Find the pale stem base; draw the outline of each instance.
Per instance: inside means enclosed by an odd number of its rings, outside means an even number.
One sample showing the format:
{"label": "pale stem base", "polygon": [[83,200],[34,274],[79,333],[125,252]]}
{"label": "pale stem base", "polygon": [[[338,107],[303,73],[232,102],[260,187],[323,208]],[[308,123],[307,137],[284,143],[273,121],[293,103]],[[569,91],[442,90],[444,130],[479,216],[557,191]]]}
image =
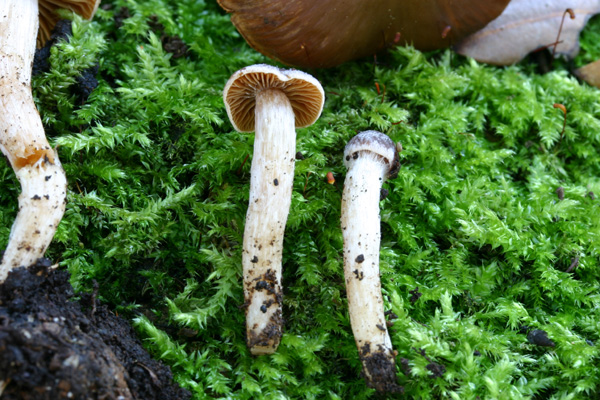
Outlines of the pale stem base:
{"label": "pale stem base", "polygon": [[19,211],[12,227],[7,248],[4,253],[0,267],[0,282],[4,280],[11,269],[21,266],[28,266],[34,264],[36,260],[43,256],[52,239],[65,210],[66,186],[66,180],[64,172],[57,156],[54,163],[40,160],[32,166],[25,166],[16,172],[18,178],[21,183],[22,191],[19,197]]}

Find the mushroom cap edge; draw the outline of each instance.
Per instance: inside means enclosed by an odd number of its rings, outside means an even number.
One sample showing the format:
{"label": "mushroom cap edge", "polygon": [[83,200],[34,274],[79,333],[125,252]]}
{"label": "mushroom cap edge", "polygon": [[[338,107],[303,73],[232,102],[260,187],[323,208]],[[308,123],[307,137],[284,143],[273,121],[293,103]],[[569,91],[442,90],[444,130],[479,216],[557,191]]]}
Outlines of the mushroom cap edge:
{"label": "mushroom cap edge", "polygon": [[[254,120],[255,94],[261,90],[272,88],[281,90],[287,95],[295,114],[295,123],[297,128],[307,127],[314,123],[319,117],[322,111],[324,103],[324,91],[319,81],[307,73],[293,69],[286,70],[264,64],[255,64],[236,71],[228,80],[223,91],[223,99],[229,119],[234,127],[239,132],[254,132]],[[300,90],[299,94],[292,89]],[[238,108],[243,109],[236,113]]]}
{"label": "mushroom cap edge", "polygon": [[388,179],[396,176],[400,168],[399,158],[395,143],[389,136],[378,131],[368,130],[359,133],[349,140],[344,149],[344,164],[348,169],[353,160],[352,154],[362,151],[373,153],[383,159],[388,167],[385,175]]}

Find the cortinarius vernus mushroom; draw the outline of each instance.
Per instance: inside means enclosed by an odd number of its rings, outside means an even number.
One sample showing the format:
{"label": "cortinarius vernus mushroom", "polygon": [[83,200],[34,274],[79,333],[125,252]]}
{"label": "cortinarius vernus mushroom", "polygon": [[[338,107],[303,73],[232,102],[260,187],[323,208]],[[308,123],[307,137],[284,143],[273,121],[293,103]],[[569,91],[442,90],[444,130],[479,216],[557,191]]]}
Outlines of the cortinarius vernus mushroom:
{"label": "cortinarius vernus mushroom", "polygon": [[385,134],[375,131],[366,131],[358,134],[347,143],[344,152],[344,164],[348,169],[344,184],[341,211],[341,224],[344,244],[343,248],[344,270],[350,319],[355,340],[363,367],[364,375],[368,385],[382,392],[394,392],[401,389],[396,383],[395,356],[387,329],[383,306],[379,269],[380,225],[379,204],[381,187],[384,180],[397,174],[400,165],[394,142]]}
{"label": "cortinarius vernus mushroom", "polygon": [[[29,266],[44,254],[64,213],[66,196],[66,178],[56,152],[50,146],[46,138],[41,119],[34,103],[31,91],[31,75],[39,24],[41,43],[48,37],[56,18],[52,10],[61,7],[93,12],[99,4],[99,0],[0,0],[0,150],[8,159],[21,185],[22,191],[19,197],[19,210],[10,232],[9,241],[0,264],[0,283],[4,280],[11,269],[22,265]],[[90,13],[83,13],[89,18]]]}
{"label": "cortinarius vernus mushroom", "polygon": [[289,65],[308,68],[331,67],[356,58],[372,55],[390,46],[410,44],[421,50],[431,50],[450,46],[469,34],[482,28],[502,12],[510,0],[385,0],[376,2],[361,0],[310,0],[300,1],[278,0],[218,0],[221,7],[232,14],[231,20],[250,46],[269,57]]}
{"label": "cortinarius vernus mushroom", "polygon": [[225,86],[223,95],[228,115],[235,129],[240,132],[255,132],[254,151],[251,168],[250,195],[244,234],[242,256],[246,318],[247,344],[252,354],[256,355],[273,353],[279,344],[282,333],[282,313],[281,264],[284,232],[290,207],[294,173],[296,128],[309,126],[319,117],[324,103],[324,92],[319,82],[308,74],[294,70],[283,70],[267,65],[254,65],[242,69],[233,74]]}

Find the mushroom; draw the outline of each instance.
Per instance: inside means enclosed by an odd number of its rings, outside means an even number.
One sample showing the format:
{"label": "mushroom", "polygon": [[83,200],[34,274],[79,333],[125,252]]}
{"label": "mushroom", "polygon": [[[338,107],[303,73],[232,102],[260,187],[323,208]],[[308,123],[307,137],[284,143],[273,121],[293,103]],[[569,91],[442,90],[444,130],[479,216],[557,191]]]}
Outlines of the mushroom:
{"label": "mushroom", "polygon": [[343,249],[344,270],[351,326],[368,386],[382,392],[395,392],[402,389],[396,384],[395,355],[387,329],[383,306],[379,269],[380,225],[379,204],[381,187],[385,179],[395,176],[400,166],[394,142],[385,134],[375,131],[365,131],[354,136],[347,144],[344,151],[344,164],[348,169],[344,184],[341,209],[341,224],[344,244]]}
{"label": "mushroom", "polygon": [[390,46],[410,44],[421,50],[431,50],[450,46],[469,34],[479,30],[501,13],[510,0],[379,0],[376,5],[369,1],[361,0],[349,0],[342,2],[335,0],[310,0],[300,1],[278,0],[218,0],[221,7],[232,14],[231,20],[241,34],[254,49],[271,58],[289,65],[308,68],[321,68],[334,66],[349,60],[372,55]]}
{"label": "mushroom", "polygon": [[276,351],[282,335],[282,308],[281,264],[284,232],[290,206],[294,173],[296,129],[311,125],[320,115],[324,101],[324,92],[319,82],[308,74],[294,70],[283,70],[269,65],[253,65],[235,72],[225,86],[223,96],[228,116],[235,129],[240,132],[255,132],[254,151],[251,168],[249,203],[245,225],[242,256],[246,320],[247,345],[253,355],[270,354]]}
{"label": "mushroom", "polygon": [[[37,0],[0,0],[0,150],[8,159],[21,185],[22,190],[18,200],[19,210],[10,232],[9,240],[0,265],[0,282],[4,281],[9,271],[18,266],[29,266],[44,254],[64,213],[66,198],[66,178],[57,154],[47,141],[41,119],[34,103],[31,88],[31,74],[39,23],[40,29],[40,45],[48,37],[57,17],[50,11],[61,6],[67,7],[70,2],[74,11],[83,10],[93,13],[99,4],[99,0],[66,0],[62,2],[53,0]],[[90,17],[90,13],[83,15]]]}

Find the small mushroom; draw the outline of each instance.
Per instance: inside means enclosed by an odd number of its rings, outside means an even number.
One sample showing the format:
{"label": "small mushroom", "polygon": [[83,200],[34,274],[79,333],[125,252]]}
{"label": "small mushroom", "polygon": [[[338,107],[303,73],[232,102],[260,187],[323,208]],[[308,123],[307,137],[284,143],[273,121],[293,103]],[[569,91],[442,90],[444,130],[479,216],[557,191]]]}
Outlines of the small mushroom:
{"label": "small mushroom", "polygon": [[366,131],[358,134],[347,143],[344,152],[344,164],[348,169],[344,184],[341,209],[341,224],[344,244],[343,248],[344,270],[350,319],[355,340],[363,367],[364,375],[368,385],[382,392],[394,392],[401,389],[396,383],[395,355],[387,329],[384,313],[379,270],[380,226],[379,204],[381,187],[384,180],[396,175],[400,165],[394,142],[388,136],[376,131]]}
{"label": "small mushroom", "polygon": [[11,229],[8,244],[0,263],[0,282],[4,281],[10,270],[21,265],[29,266],[44,254],[64,213],[66,198],[66,177],[55,150],[51,148],[46,138],[41,119],[34,103],[31,88],[31,73],[39,27],[40,32],[38,44],[43,44],[57,19],[54,10],[60,7],[90,11],[83,16],[90,17],[99,5],[99,0],[63,0],[0,0],[0,150],[8,159],[21,185],[22,190],[18,200],[19,211]]}
{"label": "small mushroom", "polygon": [[246,315],[247,344],[252,354],[256,355],[273,353],[277,349],[282,333],[282,311],[281,264],[284,232],[291,202],[295,157],[296,128],[310,126],[320,115],[324,101],[324,92],[319,82],[308,74],[294,70],[283,70],[267,65],[254,65],[242,69],[233,74],[225,86],[223,96],[229,119],[238,132],[255,132],[254,151],[251,168],[250,193],[244,233],[242,258]]}
{"label": "small mushroom", "polygon": [[410,44],[421,50],[431,50],[450,46],[466,36],[482,28],[502,12],[510,0],[382,0],[375,3],[363,0],[306,0],[300,1],[278,0],[217,0],[222,8],[231,13],[232,22],[251,47],[269,57],[289,65],[308,68],[321,68],[334,66],[353,59],[373,55],[391,46]]}

